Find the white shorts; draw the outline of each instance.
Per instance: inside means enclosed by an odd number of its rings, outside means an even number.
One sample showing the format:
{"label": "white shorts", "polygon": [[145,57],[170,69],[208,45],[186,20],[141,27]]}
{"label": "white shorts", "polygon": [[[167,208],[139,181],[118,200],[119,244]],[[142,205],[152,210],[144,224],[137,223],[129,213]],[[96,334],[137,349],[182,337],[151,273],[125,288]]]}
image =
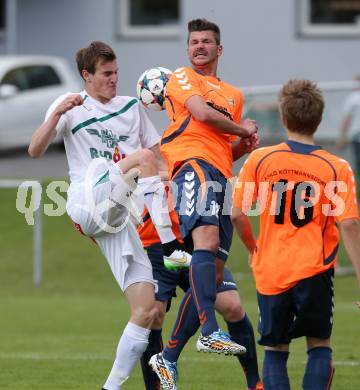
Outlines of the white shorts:
{"label": "white shorts", "polygon": [[145,253],[136,229],[133,223],[129,222],[121,232],[114,234],[107,234],[97,238],[95,240],[106,258],[114,276],[122,291],[125,291],[127,287],[138,282],[147,282],[155,285],[155,289],[157,286],[153,278],[152,267],[149,259]]}

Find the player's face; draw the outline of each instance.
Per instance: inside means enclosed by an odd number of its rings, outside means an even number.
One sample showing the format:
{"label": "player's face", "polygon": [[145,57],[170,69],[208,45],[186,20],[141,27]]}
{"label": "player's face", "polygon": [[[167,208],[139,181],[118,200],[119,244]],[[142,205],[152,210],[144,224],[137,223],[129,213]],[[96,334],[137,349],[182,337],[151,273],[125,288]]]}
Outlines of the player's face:
{"label": "player's face", "polygon": [[110,100],[116,96],[116,91],[118,79],[118,69],[116,60],[107,62],[103,61],[99,61],[96,65],[94,74],[88,74],[88,78],[86,79],[87,85],[90,89],[89,93],[93,92],[92,93],[96,99],[104,103],[108,102]]}
{"label": "player's face", "polygon": [[213,31],[195,31],[190,33],[189,37],[188,46],[188,54],[190,61],[194,66],[199,67],[203,67],[209,64],[216,62],[218,58],[222,52],[222,46],[217,44],[216,41],[215,36]]}

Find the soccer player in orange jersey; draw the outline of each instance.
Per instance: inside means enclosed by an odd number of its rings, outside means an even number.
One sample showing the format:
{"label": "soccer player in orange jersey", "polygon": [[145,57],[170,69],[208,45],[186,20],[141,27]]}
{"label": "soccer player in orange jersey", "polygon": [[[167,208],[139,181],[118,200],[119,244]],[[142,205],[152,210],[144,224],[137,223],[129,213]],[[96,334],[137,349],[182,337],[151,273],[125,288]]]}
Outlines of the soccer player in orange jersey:
{"label": "soccer player in orange jersey", "polygon": [[[158,286],[155,296],[158,314],[149,336],[149,344],[141,359],[141,366],[146,390],[156,390],[160,388],[160,383],[163,385],[176,386],[177,368],[177,361],[167,363],[170,376],[166,374],[167,370],[161,370],[161,366],[155,368],[155,372],[149,367],[149,360],[152,355],[160,353],[163,349],[162,338],[162,328],[166,313],[170,308],[172,299],[176,294],[177,285],[185,292],[185,298],[182,303],[177,320],[174,326],[171,339],[166,348],[170,348],[176,351],[177,359],[187,342],[196,332],[200,325],[196,307],[191,295],[189,279],[189,269],[184,267],[172,270],[167,269],[164,264],[162,244],[149,214],[146,209],[143,219],[143,224],[137,228],[144,247],[151,262],[153,270],[153,277]],[[246,356],[239,356],[239,361],[245,373],[248,389],[263,390],[259,376],[254,334],[249,320],[242,306],[236,284],[230,271],[225,267],[223,281],[217,286],[215,307],[217,312],[222,315],[227,324],[230,334],[236,341],[240,340],[248,350]],[[170,214],[173,232],[180,241],[180,234],[177,213],[173,210]],[[242,149],[245,153],[247,147]]]}
{"label": "soccer player in orange jersey", "polygon": [[[222,274],[232,240],[232,224],[229,215],[226,215],[225,190],[230,187],[228,180],[232,175],[233,151],[233,143],[239,141],[239,137],[248,137],[250,143],[256,136],[257,127],[255,121],[248,119],[241,122],[242,108],[242,95],[240,91],[219,79],[217,72],[218,60],[222,53],[219,26],[204,19],[197,19],[188,22],[188,46],[187,51],[192,67],[183,67],[176,70],[167,83],[166,96],[167,113],[171,121],[161,139],[161,152],[168,164],[169,176],[176,190],[175,208],[179,218],[181,234],[189,252],[193,249],[190,270],[191,298],[195,301],[201,325],[201,334],[197,341],[197,348],[201,351],[231,354],[240,354],[245,352],[245,348],[232,340],[219,327],[217,323],[214,308],[216,296],[216,284],[221,282]],[[175,362],[174,350],[165,349],[164,360]],[[158,364],[153,358],[153,365]]]}
{"label": "soccer player in orange jersey", "polygon": [[[324,107],[322,92],[309,80],[291,80],[282,89],[279,97],[282,120],[288,135],[288,140],[278,145],[258,149],[251,153],[240,172],[234,194],[233,222],[240,236],[250,252],[250,262],[256,282],[260,317],[259,322],[260,344],[265,346],[265,356],[263,368],[263,382],[266,390],[290,390],[286,365],[289,353],[289,344],[293,338],[306,336],[308,360],[303,381],[303,388],[309,390],[324,390],[330,388],[333,374],[330,340],[333,318],[333,285],[334,267],[339,245],[339,234],[336,223],[340,226],[345,248],[353,264],[360,284],[360,233],[354,175],[348,161],[331,154],[314,144],[314,134],[321,121]],[[247,215],[260,213],[260,231],[256,242]],[[256,208],[250,208],[256,200]]]}

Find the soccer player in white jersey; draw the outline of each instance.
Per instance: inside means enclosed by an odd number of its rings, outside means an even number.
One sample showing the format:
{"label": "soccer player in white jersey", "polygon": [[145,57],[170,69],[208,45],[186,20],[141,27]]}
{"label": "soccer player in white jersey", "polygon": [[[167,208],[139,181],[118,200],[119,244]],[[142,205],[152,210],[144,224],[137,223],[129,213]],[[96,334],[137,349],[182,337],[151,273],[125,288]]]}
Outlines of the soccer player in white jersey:
{"label": "soccer player in white jersey", "polygon": [[[142,248],[132,216],[134,208],[131,194],[137,185],[137,177],[140,173],[139,187],[146,187],[145,202],[154,212],[153,219],[165,243],[173,241],[172,230],[167,224],[167,212],[162,212],[162,184],[158,175],[158,167],[155,155],[158,154],[158,135],[138,100],[130,97],[116,96],[118,73],[116,57],[111,47],[101,42],[93,42],[86,48],[77,51],[76,59],[79,71],[84,81],[85,87],[81,93],[70,93],[60,96],[50,107],[43,123],[34,133],[29,148],[29,155],[34,158],[41,157],[59,132],[63,135],[69,170],[71,184],[68,192],[67,211],[79,231],[93,238],[107,259],[114,276],[127,299],[131,310],[130,319],[119,341],[113,366],[103,390],[120,390],[122,384],[129,376],[133,368],[147,346],[149,333],[154,319],[157,314],[154,299],[154,282],[150,263]],[[154,202],[157,207],[151,207]]]}

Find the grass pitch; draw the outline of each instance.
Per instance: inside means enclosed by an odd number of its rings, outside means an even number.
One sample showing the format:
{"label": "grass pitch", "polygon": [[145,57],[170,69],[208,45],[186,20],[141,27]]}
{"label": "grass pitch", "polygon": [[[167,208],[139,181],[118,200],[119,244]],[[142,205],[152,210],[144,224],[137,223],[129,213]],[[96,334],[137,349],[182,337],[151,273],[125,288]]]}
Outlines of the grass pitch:
{"label": "grass pitch", "polygon": [[[127,321],[129,313],[124,297],[117,286],[106,263],[95,244],[74,231],[67,216],[44,218],[44,282],[38,289],[32,285],[32,227],[26,226],[25,217],[15,210],[16,190],[0,190],[0,245],[1,249],[0,278],[0,389],[29,390],[51,389],[55,390],[66,389],[101,389],[111,367],[118,339]],[[358,390],[360,386],[360,352],[359,348],[360,312],[355,306],[355,300],[359,298],[359,290],[354,276],[336,278],[335,325],[333,335],[334,364],[336,370],[332,389]],[[217,390],[222,388],[233,390],[246,388],[244,376],[236,359],[230,357],[212,356],[196,353],[194,338],[186,347],[179,363],[180,377],[178,386],[180,390]],[[257,320],[256,296],[252,278],[247,267],[245,251],[239,242],[235,239],[228,265],[235,275],[245,308],[255,325]],[[306,358],[304,339],[292,343],[289,361],[289,374],[293,389],[300,389]],[[124,389],[140,390],[144,388],[139,366],[125,385]],[[167,318],[164,330],[165,339],[169,334],[174,321],[179,300],[174,300],[172,310]],[[260,367],[263,359],[262,349],[258,348]],[[349,264],[341,251],[341,263]]]}

